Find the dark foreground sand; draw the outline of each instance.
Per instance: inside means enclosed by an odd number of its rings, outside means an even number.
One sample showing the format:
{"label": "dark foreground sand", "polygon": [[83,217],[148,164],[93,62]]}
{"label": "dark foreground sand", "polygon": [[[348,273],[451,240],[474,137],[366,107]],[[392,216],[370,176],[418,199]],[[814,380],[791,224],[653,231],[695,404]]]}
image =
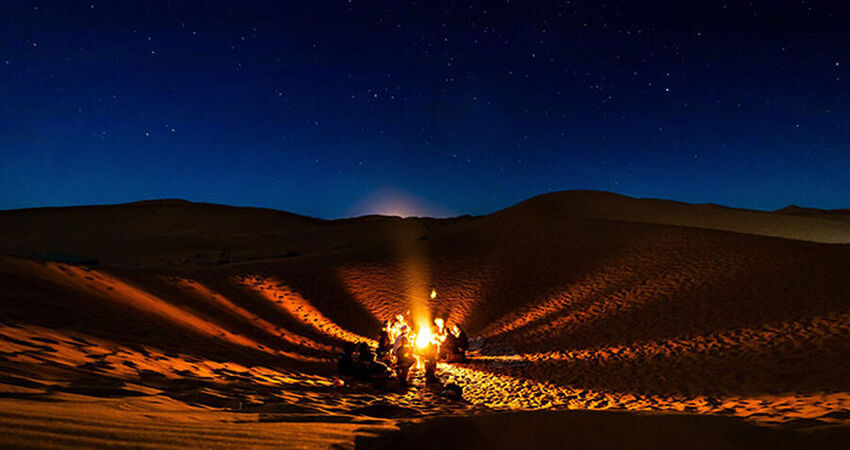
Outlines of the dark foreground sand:
{"label": "dark foreground sand", "polygon": [[[539,198],[487,216],[439,220],[372,217],[326,222],[276,211],[165,201],[98,207],[0,211],[0,443],[11,446],[252,447],[321,447],[384,444],[373,437],[421,442],[455,435],[462,444],[479,437],[486,447],[575,446],[581,441],[591,448],[709,448],[846,448],[850,411],[850,226],[843,213],[793,209],[770,213],[634,199],[602,193],[574,192]],[[464,364],[440,364],[437,375],[464,386],[463,401],[449,401],[418,377],[409,390],[391,384],[384,389],[337,379],[333,363],[343,341],[374,341],[381,321],[412,308],[462,324],[480,346]]]}
{"label": "dark foreground sand", "polygon": [[617,449],[819,449],[844,448],[850,441],[850,430],[846,427],[825,427],[810,429],[773,428],[758,426],[734,418],[665,413],[639,413],[616,411],[536,411],[532,412],[513,412],[434,419],[418,423],[402,424],[400,431],[386,433],[379,437],[358,437],[356,447],[366,449],[431,449],[435,448],[456,449]]}

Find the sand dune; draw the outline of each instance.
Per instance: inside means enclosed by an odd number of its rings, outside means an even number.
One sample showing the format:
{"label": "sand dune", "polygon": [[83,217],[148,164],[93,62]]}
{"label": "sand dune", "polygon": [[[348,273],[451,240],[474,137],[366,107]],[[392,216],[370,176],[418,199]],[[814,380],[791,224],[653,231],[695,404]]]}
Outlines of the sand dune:
{"label": "sand dune", "polygon": [[696,205],[667,200],[651,199],[639,199],[611,193],[592,191],[566,191],[535,197],[506,210],[528,209],[530,214],[551,215],[637,222],[694,227],[825,243],[850,243],[850,212],[846,210],[821,210],[791,206],[775,212],[769,212],[732,208],[711,204]]}
{"label": "sand dune", "polygon": [[800,207],[795,205],[790,205],[786,207],[778,210],[775,213],[789,215],[824,219],[826,220],[850,222],[850,209],[821,210],[819,209]]}
{"label": "sand dune", "polygon": [[[575,191],[539,197],[487,216],[437,220],[376,217],[323,221],[271,210],[164,201],[97,207],[0,211],[0,365],[0,441],[9,445],[270,446],[319,446],[387,443],[365,439],[403,427],[400,435],[494,426],[504,419],[492,412],[537,409],[623,410],[656,413],[648,427],[670,428],[681,421],[701,430],[737,430],[724,445],[746,448],[750,438],[796,448],[840,442],[850,417],[850,298],[850,245],[850,226],[841,213],[791,209],[770,213]],[[448,401],[418,378],[410,390],[338,382],[332,362],[342,342],[375,340],[380,321],[410,309],[416,297],[428,312],[462,324],[483,346],[464,364],[440,365],[439,376],[464,385],[464,401]],[[588,419],[599,427],[615,427],[635,439],[642,436],[630,416],[598,415]],[[541,419],[555,427],[572,426],[586,419],[554,414]]]}

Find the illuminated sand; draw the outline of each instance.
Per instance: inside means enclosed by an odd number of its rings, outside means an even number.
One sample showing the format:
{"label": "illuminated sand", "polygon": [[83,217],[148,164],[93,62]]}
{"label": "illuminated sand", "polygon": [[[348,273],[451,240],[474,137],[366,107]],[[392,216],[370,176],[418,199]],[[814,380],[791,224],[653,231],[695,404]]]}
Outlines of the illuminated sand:
{"label": "illuminated sand", "polygon": [[[0,213],[0,229],[16,238],[2,241],[0,267],[0,429],[5,443],[50,445],[257,446],[353,444],[355,437],[375,435],[417,418],[545,408],[559,409],[688,412],[702,416],[742,418],[752,423],[797,428],[850,425],[850,291],[850,247],[791,240],[745,234],[662,225],[663,216],[629,222],[548,214],[523,205],[486,217],[436,221],[374,218],[324,222],[276,212],[167,202],[112,207]],[[438,375],[464,385],[464,402],[447,401],[417,378],[412,389],[378,391],[366,385],[338,386],[332,361],[344,340],[374,340],[382,320],[408,310],[410,295],[420,295],[423,309],[463,323],[470,336],[486,337],[485,346],[464,364],[440,365]],[[93,268],[43,260],[77,255],[101,261]],[[784,233],[805,234],[780,217]],[[735,210],[724,210],[716,221],[733,221]],[[841,224],[830,221],[831,238],[840,237]],[[683,221],[683,205],[677,204],[673,222]],[[746,226],[754,213],[746,212],[739,226]]]}

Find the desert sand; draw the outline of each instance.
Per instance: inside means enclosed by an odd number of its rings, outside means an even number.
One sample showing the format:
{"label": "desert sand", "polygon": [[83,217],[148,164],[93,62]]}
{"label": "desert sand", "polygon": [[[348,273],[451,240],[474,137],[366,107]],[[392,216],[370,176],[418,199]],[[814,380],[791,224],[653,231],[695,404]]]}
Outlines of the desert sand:
{"label": "desert sand", "polygon": [[[0,444],[18,447],[109,446],[156,447],[336,447],[398,448],[401,440],[418,449],[441,438],[444,446],[494,448],[536,447],[619,448],[843,448],[850,440],[850,214],[793,207],[767,212],[631,198],[605,192],[571,191],[538,197],[486,216],[448,219],[369,217],[327,221],[271,210],[164,200],[118,205],[0,211]],[[467,363],[440,364],[438,377],[464,386],[463,400],[447,400],[418,376],[409,390],[338,380],[334,361],[344,341],[375,342],[382,321],[413,307],[462,325],[476,345]]]}

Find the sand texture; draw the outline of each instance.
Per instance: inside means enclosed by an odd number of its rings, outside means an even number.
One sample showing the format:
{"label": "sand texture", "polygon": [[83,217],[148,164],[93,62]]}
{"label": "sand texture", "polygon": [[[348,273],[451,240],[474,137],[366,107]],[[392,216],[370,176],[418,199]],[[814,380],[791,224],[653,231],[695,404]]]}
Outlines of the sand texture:
{"label": "sand texture", "polygon": [[[164,200],[112,206],[2,211],[0,219],[0,443],[16,447],[127,446],[159,448],[192,447],[398,447],[400,439],[424,447],[435,436],[455,436],[447,447],[516,448],[532,429],[538,448],[555,447],[570,435],[576,448],[663,448],[670,441],[674,448],[838,448],[849,441],[850,409],[850,223],[845,212],[790,207],[772,213],[626,197],[606,193],[573,191],[539,197],[490,215],[437,220],[378,217],[326,221],[275,211]],[[438,377],[464,386],[463,400],[447,400],[418,376],[408,390],[391,383],[381,388],[336,377],[334,359],[345,341],[375,342],[382,321],[412,308],[462,324],[476,346],[467,363],[440,364]]]}

